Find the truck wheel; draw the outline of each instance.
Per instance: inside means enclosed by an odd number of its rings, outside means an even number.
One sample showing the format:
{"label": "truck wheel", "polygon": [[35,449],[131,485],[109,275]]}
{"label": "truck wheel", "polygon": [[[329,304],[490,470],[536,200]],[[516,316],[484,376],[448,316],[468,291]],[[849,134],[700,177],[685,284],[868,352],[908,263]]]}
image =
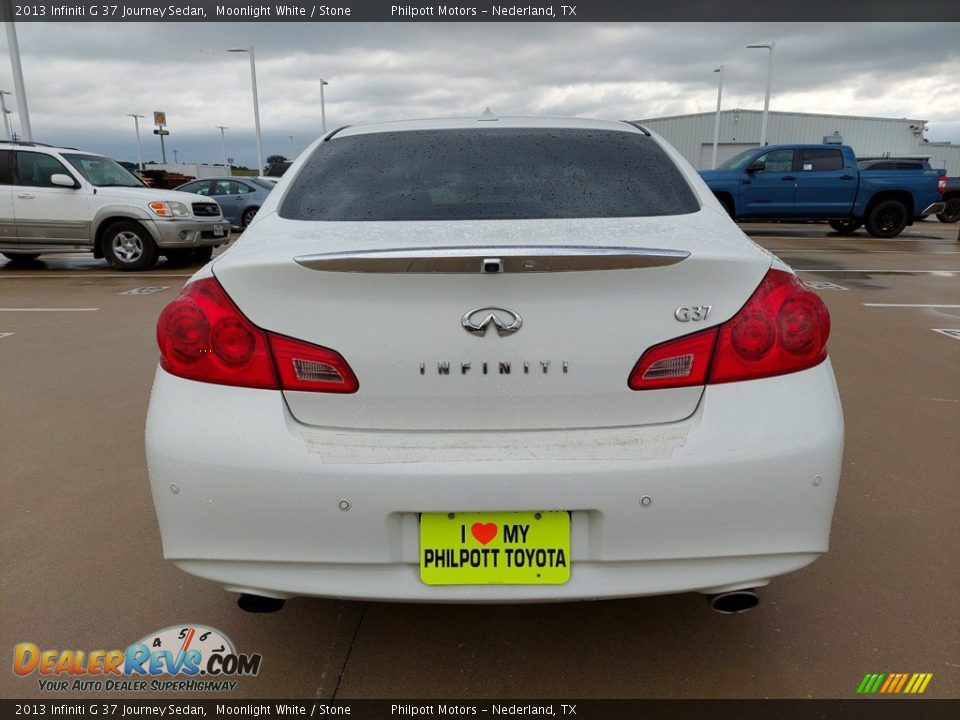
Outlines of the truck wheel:
{"label": "truck wheel", "polygon": [[26,264],[34,261],[41,255],[38,253],[10,253],[4,252],[3,255],[9,260],[11,264]]}
{"label": "truck wheel", "polygon": [[833,230],[842,235],[851,235],[863,225],[863,221],[854,219],[843,219],[841,220],[830,220],[829,224]]}
{"label": "truck wheel", "polygon": [[909,218],[907,209],[900,200],[889,199],[880,201],[869,212],[864,225],[871,236],[883,238],[891,238],[900,234],[906,226]]}
{"label": "truck wheel", "polygon": [[946,201],[946,207],[944,211],[937,214],[937,217],[940,222],[947,223],[955,223],[960,221],[960,198],[953,198]]}
{"label": "truck wheel", "polygon": [[109,226],[104,233],[103,240],[104,257],[112,268],[122,271],[141,271],[149,269],[157,262],[159,255],[157,245],[147,231],[136,222],[122,221]]}

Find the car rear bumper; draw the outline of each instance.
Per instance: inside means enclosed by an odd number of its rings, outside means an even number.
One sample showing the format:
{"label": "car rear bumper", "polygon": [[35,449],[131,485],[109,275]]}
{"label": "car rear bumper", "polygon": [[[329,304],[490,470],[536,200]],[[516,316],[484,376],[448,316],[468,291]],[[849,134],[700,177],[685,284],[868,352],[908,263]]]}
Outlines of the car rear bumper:
{"label": "car rear bumper", "polygon": [[[216,581],[231,590],[280,597],[302,595],[433,602],[519,602],[634,596],[690,591],[713,592],[764,585],[773,577],[802,567],[827,550],[841,464],[844,421],[829,360],[813,369],[781,377],[708,387],[696,412],[686,420],[668,425],[560,431],[417,433],[340,430],[303,426],[290,417],[280,393],[197,383],[158,370],[147,422],[147,459],[165,556],[187,572]],[[419,512],[554,510],[571,511],[571,579],[564,585],[427,586],[419,580]]]}

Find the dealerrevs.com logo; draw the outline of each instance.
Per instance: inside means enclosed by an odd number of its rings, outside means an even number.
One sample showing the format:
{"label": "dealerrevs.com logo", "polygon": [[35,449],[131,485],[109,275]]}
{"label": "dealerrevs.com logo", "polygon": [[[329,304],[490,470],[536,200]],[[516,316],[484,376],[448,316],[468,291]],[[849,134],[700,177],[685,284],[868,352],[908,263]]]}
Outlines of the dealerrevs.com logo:
{"label": "dealerrevs.com logo", "polygon": [[130,692],[207,691],[233,691],[238,683],[232,677],[257,676],[262,660],[261,654],[238,654],[231,640],[217,629],[195,624],[186,624],[167,628],[150,634],[125,649],[103,650],[43,649],[30,642],[18,643],[14,649],[13,671],[17,676],[26,677],[37,674],[40,691],[107,691]]}

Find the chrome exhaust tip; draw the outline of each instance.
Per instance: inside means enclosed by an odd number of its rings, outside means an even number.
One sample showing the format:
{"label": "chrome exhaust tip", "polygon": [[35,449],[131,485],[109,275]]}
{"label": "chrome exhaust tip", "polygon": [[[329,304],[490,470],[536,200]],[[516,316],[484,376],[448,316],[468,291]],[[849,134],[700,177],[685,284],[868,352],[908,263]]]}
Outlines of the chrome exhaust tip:
{"label": "chrome exhaust tip", "polygon": [[246,612],[255,613],[271,613],[276,612],[282,609],[285,603],[285,599],[274,598],[248,594],[241,594],[237,601],[238,607]]}
{"label": "chrome exhaust tip", "polygon": [[721,614],[738,614],[746,612],[758,606],[760,601],[758,594],[753,589],[745,589],[721,593],[713,595],[707,595],[706,598],[712,609]]}

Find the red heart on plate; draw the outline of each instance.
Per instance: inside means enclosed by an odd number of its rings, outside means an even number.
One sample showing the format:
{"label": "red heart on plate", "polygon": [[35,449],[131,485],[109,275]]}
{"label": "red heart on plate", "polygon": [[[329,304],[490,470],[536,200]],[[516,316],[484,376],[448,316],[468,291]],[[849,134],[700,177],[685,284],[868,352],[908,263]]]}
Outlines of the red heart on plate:
{"label": "red heart on plate", "polygon": [[477,522],[472,525],[471,532],[475,539],[483,545],[487,544],[495,538],[498,532],[498,527],[496,523],[487,523],[485,524]]}

